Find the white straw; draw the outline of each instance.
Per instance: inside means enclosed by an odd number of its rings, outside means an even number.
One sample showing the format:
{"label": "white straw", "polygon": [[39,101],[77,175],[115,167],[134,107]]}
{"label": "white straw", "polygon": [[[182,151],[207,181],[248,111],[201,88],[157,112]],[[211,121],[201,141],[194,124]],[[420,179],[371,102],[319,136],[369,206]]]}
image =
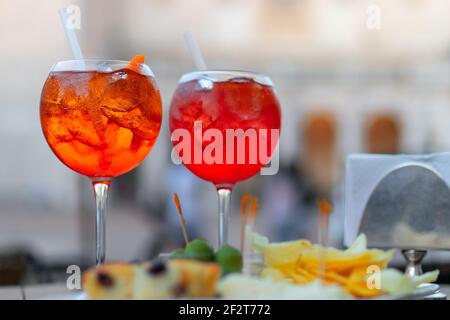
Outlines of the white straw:
{"label": "white straw", "polygon": [[184,39],[193,59],[195,65],[198,70],[206,70],[207,68],[205,61],[202,54],[199,46],[192,33],[190,32],[185,32],[183,35]]}
{"label": "white straw", "polygon": [[83,57],[81,50],[74,28],[69,27],[68,24],[68,19],[67,10],[66,8],[63,8],[59,9],[59,15],[64,28],[67,39],[69,43],[70,48],[75,59],[80,61],[78,62],[80,66],[84,66]]}

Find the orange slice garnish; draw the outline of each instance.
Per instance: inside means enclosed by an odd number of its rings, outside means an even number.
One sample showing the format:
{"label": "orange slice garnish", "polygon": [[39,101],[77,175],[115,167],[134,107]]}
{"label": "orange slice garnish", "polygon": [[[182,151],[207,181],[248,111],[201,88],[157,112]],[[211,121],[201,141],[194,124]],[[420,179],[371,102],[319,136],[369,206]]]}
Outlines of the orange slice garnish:
{"label": "orange slice garnish", "polygon": [[139,55],[135,55],[129,63],[127,67],[127,69],[129,69],[133,71],[138,72],[140,71],[140,64],[143,64],[145,60],[145,59],[144,55],[138,54]]}

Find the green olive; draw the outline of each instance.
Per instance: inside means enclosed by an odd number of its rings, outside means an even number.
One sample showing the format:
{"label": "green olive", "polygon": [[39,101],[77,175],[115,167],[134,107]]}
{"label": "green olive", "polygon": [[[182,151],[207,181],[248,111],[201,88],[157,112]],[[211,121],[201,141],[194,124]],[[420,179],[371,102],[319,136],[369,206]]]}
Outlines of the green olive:
{"label": "green olive", "polygon": [[218,251],[216,255],[216,262],[219,263],[222,269],[222,274],[227,274],[235,272],[241,272],[243,264],[242,256],[239,250],[231,246],[227,245],[223,245]]}
{"label": "green olive", "polygon": [[185,247],[184,254],[186,257],[205,262],[214,261],[214,251],[212,247],[205,241],[203,240],[196,239],[192,241]]}

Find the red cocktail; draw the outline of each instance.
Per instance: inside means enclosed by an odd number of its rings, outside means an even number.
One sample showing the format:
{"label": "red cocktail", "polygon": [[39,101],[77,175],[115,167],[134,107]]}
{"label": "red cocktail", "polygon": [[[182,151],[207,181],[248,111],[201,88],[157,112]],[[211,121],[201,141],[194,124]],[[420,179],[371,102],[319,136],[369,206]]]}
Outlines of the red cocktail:
{"label": "red cocktail", "polygon": [[266,76],[245,72],[221,71],[200,71],[187,74],[182,77],[174,94],[170,108],[170,121],[169,125],[176,154],[187,168],[196,175],[215,184],[219,192],[221,225],[219,232],[219,243],[226,243],[226,213],[224,207],[228,206],[230,193],[235,183],[249,178],[256,174],[269,162],[278,142],[281,120],[280,107],[274,92],[271,80]]}

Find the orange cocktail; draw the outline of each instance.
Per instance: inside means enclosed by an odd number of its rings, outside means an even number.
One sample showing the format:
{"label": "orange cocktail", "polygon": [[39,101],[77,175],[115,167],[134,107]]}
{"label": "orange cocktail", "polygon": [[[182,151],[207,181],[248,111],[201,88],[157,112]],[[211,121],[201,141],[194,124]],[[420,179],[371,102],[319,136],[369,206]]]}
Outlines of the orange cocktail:
{"label": "orange cocktail", "polygon": [[93,183],[97,207],[96,224],[97,263],[103,263],[105,256],[105,210],[107,193],[111,179],[131,170],[141,163],[150,151],[156,140],[160,129],[162,117],[162,104],[160,94],[149,67],[143,64],[143,56],[137,56],[130,63],[122,61],[80,60],[59,62],[52,69],[43,87],[40,105],[40,115],[43,132],[49,145],[57,157],[66,165],[75,171],[90,178]]}
{"label": "orange cocktail", "polygon": [[50,73],[42,91],[41,104],[41,121],[44,134],[51,148],[59,159],[71,169],[89,177],[102,177],[111,178],[127,172],[137,166],[149,152],[156,140],[160,128],[162,115],[160,95],[153,78],[140,74],[132,70],[124,68],[113,72],[85,71],[58,71]]}

